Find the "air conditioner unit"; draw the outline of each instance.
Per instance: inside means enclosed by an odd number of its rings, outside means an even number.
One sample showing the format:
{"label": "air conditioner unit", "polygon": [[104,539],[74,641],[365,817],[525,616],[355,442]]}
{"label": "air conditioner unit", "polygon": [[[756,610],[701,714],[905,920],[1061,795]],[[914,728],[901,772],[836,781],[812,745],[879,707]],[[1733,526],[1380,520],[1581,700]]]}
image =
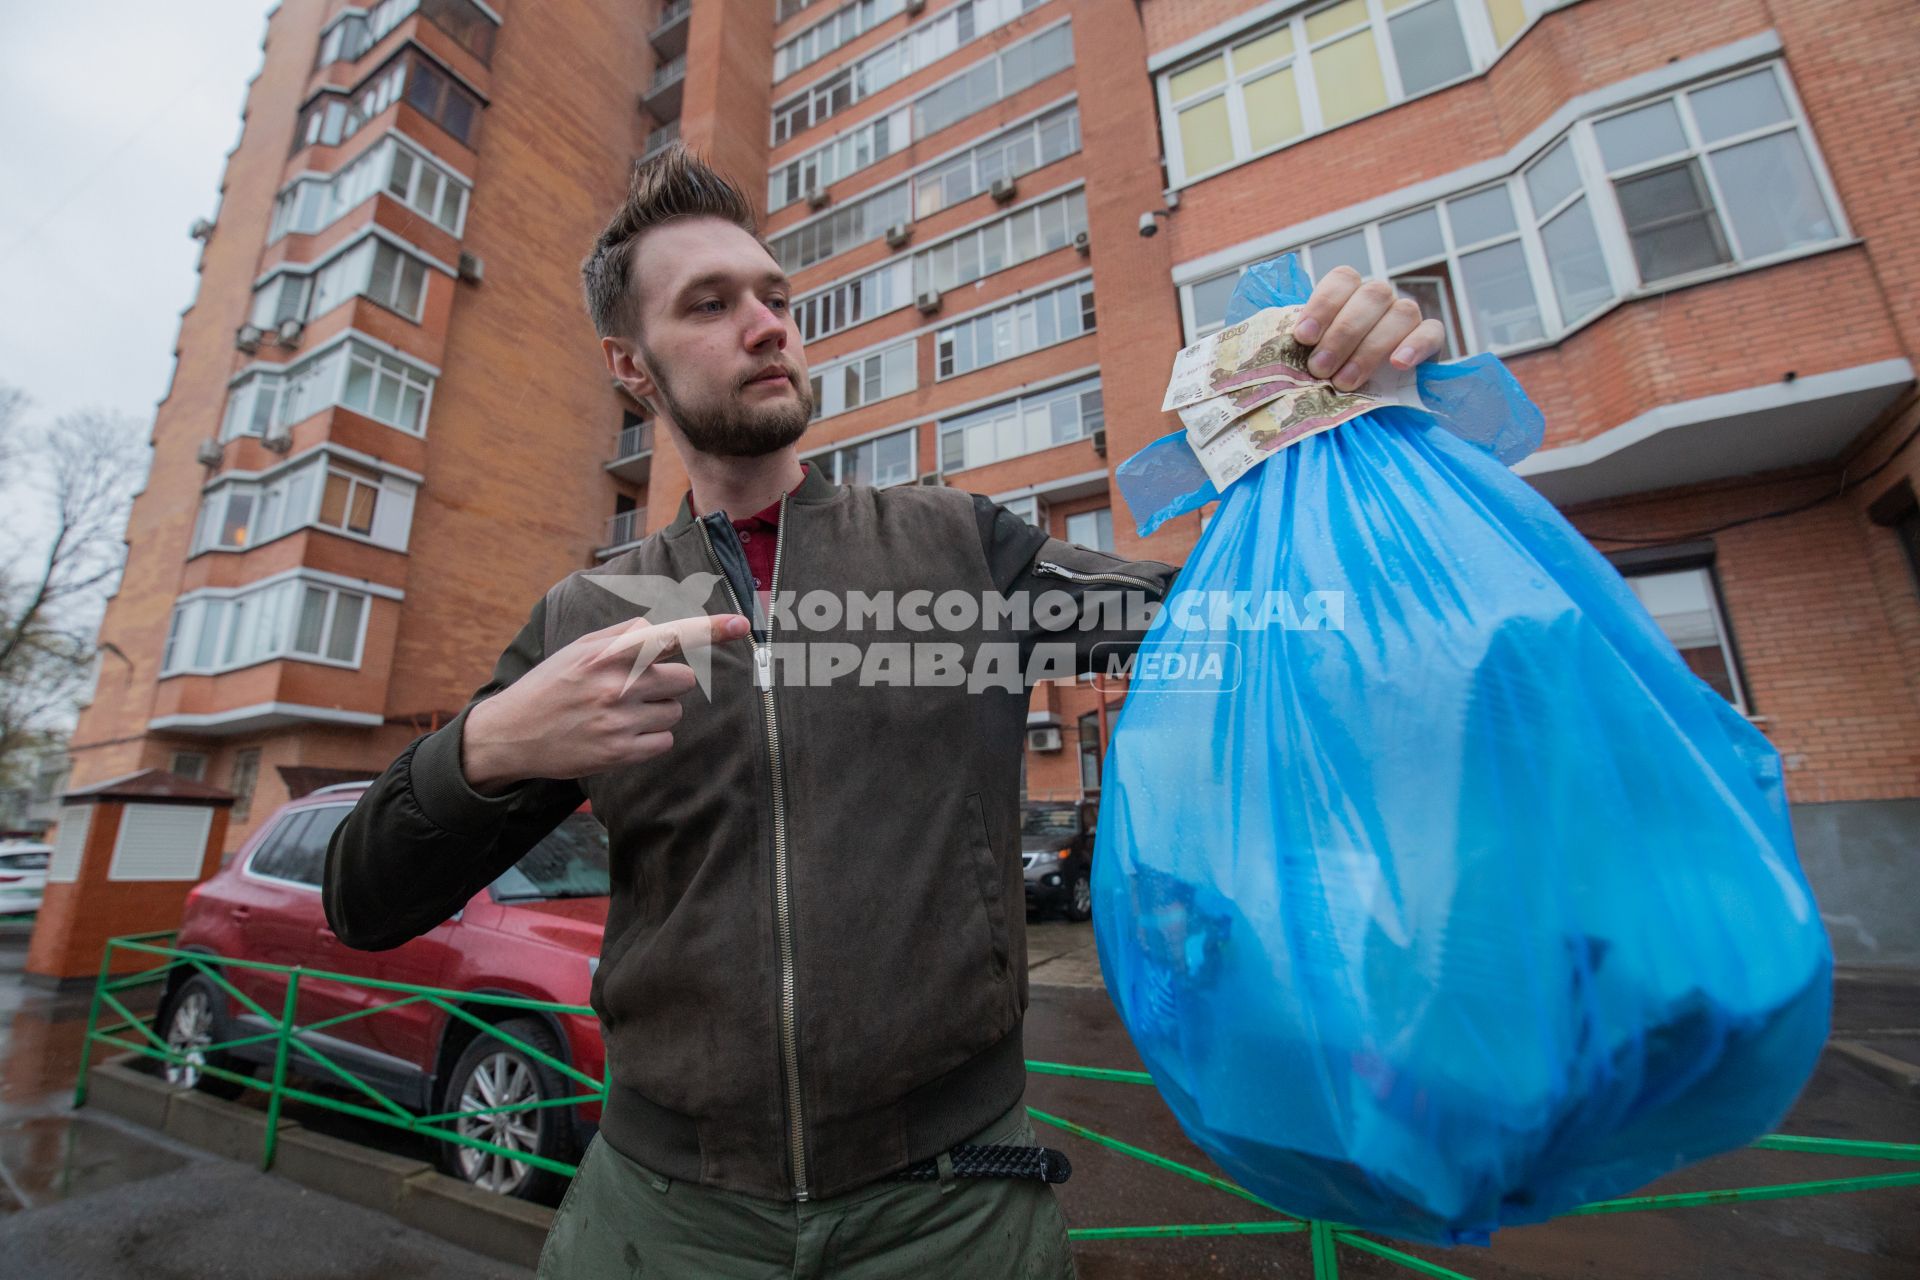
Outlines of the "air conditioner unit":
{"label": "air conditioner unit", "polygon": [[918,480],[918,484],[925,486],[940,486],[944,484],[944,480],[939,472],[929,472],[921,475]]}
{"label": "air conditioner unit", "polygon": [[995,201],[1004,203],[1013,199],[1016,193],[1016,181],[1008,176],[994,179],[990,187],[990,194]]}
{"label": "air conditioner unit", "polygon": [[264,447],[274,452],[284,454],[290,450],[292,442],[290,433],[283,427],[278,427],[262,437],[262,443]]}
{"label": "air conditioner unit", "polygon": [[198,446],[196,452],[196,460],[204,466],[216,466],[221,463],[223,456],[223,446],[217,438],[209,438],[202,441]]}
{"label": "air conditioner unit", "polygon": [[258,326],[248,323],[241,326],[235,331],[235,348],[249,354],[256,352],[266,333]]}
{"label": "air conditioner unit", "polygon": [[1042,727],[1028,730],[1026,736],[1028,749],[1037,752],[1054,752],[1062,749],[1062,737],[1060,729],[1056,727]]}
{"label": "air conditioner unit", "polygon": [[1103,458],[1107,456],[1107,442],[1106,431],[1103,427],[1092,432],[1091,441],[1093,448],[1097,455]]}
{"label": "air conditioner unit", "polygon": [[830,197],[825,189],[817,186],[806,188],[804,198],[809,207],[816,210],[825,206],[829,201]]}
{"label": "air conditioner unit", "polygon": [[898,248],[907,243],[911,234],[910,227],[903,223],[896,223],[888,226],[885,232],[885,240],[889,247]]}
{"label": "air conditioner unit", "polygon": [[931,314],[939,309],[941,301],[941,293],[937,290],[930,289],[921,292],[916,296],[915,303],[918,310],[924,314]]}
{"label": "air conditioner unit", "polygon": [[923,11],[925,7],[925,0],[905,0],[904,7],[904,12],[909,15],[915,15]]}
{"label": "air conditioner unit", "polygon": [[190,225],[189,232],[190,238],[203,241],[208,240],[216,225],[211,221],[204,218],[194,219]]}
{"label": "air conditioner unit", "polygon": [[280,323],[276,331],[276,342],[283,347],[291,347],[297,342],[304,329],[304,321],[297,318],[288,318]]}
{"label": "air conditioner unit", "polygon": [[478,255],[464,251],[459,254],[457,268],[460,279],[479,284],[484,278],[484,261]]}
{"label": "air conditioner unit", "polygon": [[1077,233],[1073,240],[1073,247],[1080,254],[1084,256],[1090,254],[1090,240],[1089,233],[1083,230]]}

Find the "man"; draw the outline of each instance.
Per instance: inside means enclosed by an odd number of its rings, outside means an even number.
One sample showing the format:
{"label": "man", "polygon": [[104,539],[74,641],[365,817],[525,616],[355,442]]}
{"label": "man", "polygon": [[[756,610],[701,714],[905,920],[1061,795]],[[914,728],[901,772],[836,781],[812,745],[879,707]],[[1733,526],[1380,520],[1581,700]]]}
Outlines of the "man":
{"label": "man", "polygon": [[[1038,1178],[956,1176],[955,1148],[1036,1144],[1024,1111],[1021,1020],[1028,1001],[1017,792],[1028,697],[1023,682],[976,678],[996,658],[1065,647],[1066,671],[1089,668],[1095,646],[1138,644],[1138,624],[1073,625],[1103,593],[1160,599],[1177,571],[1157,561],[1126,561],[1051,538],[988,500],[948,488],[838,486],[796,457],[814,405],[787,279],[757,234],[751,204],[737,187],[677,146],[636,169],[629,195],[583,265],[587,300],[611,375],[650,407],[685,462],[692,490],[673,522],[591,573],[574,573],[551,588],[460,715],[404,749],[337,831],[328,854],[324,901],[330,926],[350,947],[386,949],[435,927],[588,798],[610,837],[612,903],[590,999],[602,1022],[611,1080],[604,1115],[547,1240],[541,1276],[1071,1277],[1073,1268],[1053,1188]],[[1315,371],[1356,386],[1389,357],[1406,368],[1439,349],[1439,325],[1344,270],[1317,289],[1299,337],[1319,339]],[[912,680],[821,678],[812,656],[881,650],[871,619],[838,616],[807,628],[798,656],[780,652],[795,623],[778,602],[792,592],[903,601],[886,635],[908,635]],[[926,598],[1050,597],[1067,618],[961,616],[903,633],[915,592]],[[667,600],[663,586],[704,597],[705,616],[636,618],[634,600]],[[931,1166],[925,1182],[894,1178],[910,1166]]]}

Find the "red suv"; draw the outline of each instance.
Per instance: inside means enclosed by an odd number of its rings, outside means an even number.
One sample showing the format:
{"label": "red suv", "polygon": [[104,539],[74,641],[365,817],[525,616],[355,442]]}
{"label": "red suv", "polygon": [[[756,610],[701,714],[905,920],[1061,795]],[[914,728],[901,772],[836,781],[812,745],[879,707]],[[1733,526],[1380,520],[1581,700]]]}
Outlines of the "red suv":
{"label": "red suv", "polygon": [[[430,987],[587,1006],[608,910],[608,848],[605,830],[585,805],[451,918],[417,939],[383,952],[356,951],[340,943],[323,916],[321,881],[329,839],[368,783],[329,786],[281,807],[218,872],[189,893],[177,944],[183,950]],[[522,1051],[425,1002],[415,1002],[303,1033],[302,1038],[383,1095],[422,1115],[575,1095],[586,1089]],[[245,1087],[199,1072],[206,1063],[245,1073],[274,1060],[273,1040],[209,1054],[205,1045],[270,1030],[265,1021],[197,971],[174,970],[156,1022],[168,1044],[188,1060],[167,1066],[168,1080],[232,1098]],[[458,1133],[574,1164],[599,1124],[598,1102],[456,1120]],[[465,1010],[596,1080],[603,1075],[603,1048],[598,1019],[471,1003]],[[550,1200],[566,1179],[514,1159],[439,1141],[436,1156],[446,1171],[486,1189],[530,1199]],[[403,994],[302,976],[296,1020],[304,1028],[400,998]],[[276,1018],[284,1007],[287,982],[280,973],[235,966],[223,971],[232,985]],[[342,1082],[322,1064],[299,1051],[295,1040],[287,1069],[334,1086]]]}

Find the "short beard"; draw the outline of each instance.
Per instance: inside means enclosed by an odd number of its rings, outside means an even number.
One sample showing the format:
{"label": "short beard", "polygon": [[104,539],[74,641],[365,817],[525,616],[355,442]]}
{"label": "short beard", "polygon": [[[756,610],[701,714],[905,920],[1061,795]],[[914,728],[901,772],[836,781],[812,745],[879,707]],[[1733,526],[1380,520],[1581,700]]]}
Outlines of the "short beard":
{"label": "short beard", "polygon": [[794,444],[803,436],[813,416],[814,400],[810,384],[795,384],[796,401],[765,405],[738,405],[721,409],[686,404],[673,391],[661,365],[641,340],[637,345],[660,395],[661,406],[695,451],[714,456],[751,458],[764,456]]}

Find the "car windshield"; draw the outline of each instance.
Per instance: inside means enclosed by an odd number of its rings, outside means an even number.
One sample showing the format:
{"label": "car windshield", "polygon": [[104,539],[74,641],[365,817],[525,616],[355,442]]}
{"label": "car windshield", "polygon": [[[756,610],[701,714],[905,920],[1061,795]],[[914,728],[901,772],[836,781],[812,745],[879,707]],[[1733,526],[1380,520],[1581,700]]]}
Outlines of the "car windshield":
{"label": "car windshield", "polygon": [[0,851],[0,869],[19,871],[30,870],[46,870],[49,864],[49,854],[42,851]]}
{"label": "car windshield", "polygon": [[1080,829],[1077,814],[1073,808],[1028,808],[1023,812],[1022,835],[1029,837],[1065,837],[1077,834]]}
{"label": "car windshield", "polygon": [[608,838],[604,827],[590,814],[577,812],[564,819],[559,826],[492,883],[491,892],[496,901],[517,901],[606,896],[610,893]]}

